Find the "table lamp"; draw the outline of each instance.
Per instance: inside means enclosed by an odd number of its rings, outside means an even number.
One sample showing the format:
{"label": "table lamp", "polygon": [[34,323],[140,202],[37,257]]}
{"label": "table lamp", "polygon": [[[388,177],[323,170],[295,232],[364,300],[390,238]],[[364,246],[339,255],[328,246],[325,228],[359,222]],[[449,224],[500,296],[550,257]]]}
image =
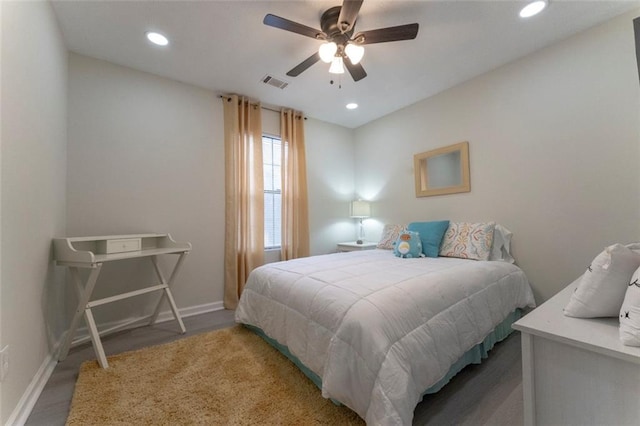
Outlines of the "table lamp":
{"label": "table lamp", "polygon": [[363,219],[370,217],[370,206],[369,202],[361,200],[352,201],[351,206],[351,217],[359,219],[359,226],[358,235],[356,243],[359,244],[363,244],[364,240]]}

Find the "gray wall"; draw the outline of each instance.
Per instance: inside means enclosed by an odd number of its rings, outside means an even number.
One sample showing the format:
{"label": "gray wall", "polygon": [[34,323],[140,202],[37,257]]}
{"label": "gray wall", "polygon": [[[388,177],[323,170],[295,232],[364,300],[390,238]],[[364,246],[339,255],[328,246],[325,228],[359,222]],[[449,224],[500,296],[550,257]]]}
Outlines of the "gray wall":
{"label": "gray wall", "polygon": [[[513,230],[513,254],[530,279],[538,301],[547,299],[576,278],[606,245],[636,241],[640,238],[640,177],[636,171],[640,155],[640,89],[635,61],[632,20],[639,12],[627,14],[456,87],[364,126],[356,130],[356,186],[364,196],[377,201],[375,219],[367,222],[369,233],[379,235],[383,223],[398,223],[416,220],[450,219],[460,221],[496,221]],[[415,198],[412,155],[461,141],[470,141],[471,193],[420,198]]]}
{"label": "gray wall", "polygon": [[49,354],[51,346],[65,325],[64,319],[55,308],[65,303],[63,272],[54,266],[51,260],[51,238],[65,233],[65,199],[67,99],[67,52],[50,5],[46,2],[1,2],[1,63],[2,156],[1,179],[1,280],[0,347],[10,346],[10,359],[9,373],[2,385],[0,404],[0,423],[5,424],[30,383]]}
{"label": "gray wall", "polygon": [[354,159],[353,130],[309,118],[305,123],[306,154],[309,201],[309,215],[311,246],[311,255],[328,253],[336,251],[336,243],[355,240],[355,221],[350,218],[349,203],[356,197],[354,183]]}
{"label": "gray wall", "polygon": [[[223,292],[224,208],[224,154],[222,101],[210,91],[81,55],[71,54],[69,65],[69,126],[67,206],[68,235],[102,235],[147,232],[170,232],[177,241],[189,241],[194,245],[173,288],[178,307],[191,308],[192,312],[219,307]],[[347,203],[353,196],[353,154],[352,131],[311,119],[306,122],[306,142],[309,180],[312,254],[335,251],[335,242],[351,238],[352,222],[348,217]],[[96,297],[150,283],[154,278],[146,259],[105,265],[100,279],[113,284],[96,288]],[[103,323],[138,317],[151,312],[154,298],[150,295],[105,306],[96,312],[97,322]],[[265,123],[271,133],[279,133],[279,115],[266,110]]]}
{"label": "gray wall", "polygon": [[[221,101],[210,91],[76,54],[71,54],[69,64],[69,129],[67,181],[67,229],[70,236],[123,234],[153,232],[170,233],[175,240],[192,242],[193,250],[187,257],[173,290],[178,307],[194,307],[220,301],[222,297],[224,222],[224,158],[222,108]],[[96,297],[148,285],[156,280],[148,258],[105,265],[95,292]],[[97,323],[138,317],[151,312],[156,293],[103,306],[95,312]],[[175,257],[162,258],[164,270],[168,271]]]}

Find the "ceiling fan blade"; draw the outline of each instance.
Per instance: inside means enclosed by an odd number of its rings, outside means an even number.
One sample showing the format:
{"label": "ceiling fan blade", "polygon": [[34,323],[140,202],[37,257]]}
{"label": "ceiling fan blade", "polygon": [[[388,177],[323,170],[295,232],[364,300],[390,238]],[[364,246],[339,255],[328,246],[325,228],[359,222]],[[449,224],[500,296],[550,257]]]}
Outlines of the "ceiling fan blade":
{"label": "ceiling fan blade", "polygon": [[363,0],[344,0],[342,5],[338,19],[338,28],[344,33],[352,29],[354,25],[361,7]]}
{"label": "ceiling fan blade", "polygon": [[417,35],[419,27],[418,23],[404,25],[379,29],[360,32],[351,38],[361,45],[387,42],[415,39]]}
{"label": "ceiling fan blade", "polygon": [[320,57],[317,51],[315,53],[305,60],[286,73],[287,76],[295,77],[297,76],[306,70],[320,60]]}
{"label": "ceiling fan blade", "polygon": [[360,63],[353,65],[348,58],[344,58],[343,62],[353,79],[356,82],[366,77],[367,74]]}
{"label": "ceiling fan blade", "polygon": [[327,36],[321,31],[296,22],[271,14],[267,14],[263,20],[263,24],[270,26],[280,29],[292,32],[313,38],[318,38],[323,39]]}

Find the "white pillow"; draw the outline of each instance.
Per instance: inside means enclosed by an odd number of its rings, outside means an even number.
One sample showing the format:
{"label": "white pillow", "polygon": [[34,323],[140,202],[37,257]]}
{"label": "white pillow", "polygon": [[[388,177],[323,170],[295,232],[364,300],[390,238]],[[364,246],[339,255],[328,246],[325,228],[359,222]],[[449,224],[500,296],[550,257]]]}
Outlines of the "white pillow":
{"label": "white pillow", "polygon": [[510,243],[512,236],[512,232],[506,228],[499,224],[496,224],[494,232],[494,236],[489,260],[494,261],[504,261],[510,263],[516,262],[510,253]]}
{"label": "white pillow", "polygon": [[615,317],[619,315],[621,306],[624,299],[627,287],[634,272],[640,265],[640,254],[635,252],[621,244],[615,244],[608,247],[595,258],[580,280],[579,284],[563,311],[566,316],[583,318],[606,317]]}
{"label": "white pillow", "polygon": [[640,267],[634,273],[630,280],[626,292],[620,311],[620,322],[619,333],[621,341],[626,345],[631,346],[640,346]]}

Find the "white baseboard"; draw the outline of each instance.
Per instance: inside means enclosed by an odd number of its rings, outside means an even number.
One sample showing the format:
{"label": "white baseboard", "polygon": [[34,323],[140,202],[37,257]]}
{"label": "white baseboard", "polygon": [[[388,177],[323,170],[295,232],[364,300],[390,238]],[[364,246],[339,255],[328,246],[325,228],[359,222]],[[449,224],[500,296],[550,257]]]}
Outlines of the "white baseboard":
{"label": "white baseboard", "polygon": [[[223,301],[218,301],[220,302],[216,302],[179,309],[180,314],[183,318],[220,310],[224,310]],[[174,320],[173,314],[169,309],[160,313],[158,317],[157,322],[163,322],[170,321]]]}
{"label": "white baseboard", "polygon": [[[58,361],[57,355],[65,335],[64,333],[61,338],[54,346],[43,362],[20,399],[17,405],[8,419],[5,426],[21,426],[25,424],[42,391],[52,374]],[[205,304],[179,309],[180,314],[183,318],[224,309],[222,301]],[[120,324],[123,326],[117,331],[140,326],[149,317],[142,317],[138,319],[130,319],[109,324],[100,324],[99,329],[104,326],[111,327],[116,327]],[[87,327],[77,330],[79,337],[75,339],[72,346],[80,344],[86,341],[90,340]],[[156,322],[164,322],[174,320],[172,312],[168,310],[160,313]]]}
{"label": "white baseboard", "polygon": [[[130,318],[122,320],[99,324],[97,329],[110,329],[111,331],[103,335],[107,335],[120,331],[139,327],[145,325],[150,317],[149,315],[136,318]],[[179,309],[180,314],[183,318],[224,309],[223,301],[211,303],[184,308]],[[73,347],[90,341],[90,336],[86,326],[77,329],[75,338],[70,346]],[[173,313],[169,309],[159,313],[156,323],[174,321]]]}
{"label": "white baseboard", "polygon": [[20,399],[16,407],[6,422],[5,426],[21,426],[25,424],[30,414],[47,382],[51,376],[57,364],[57,358],[53,357],[53,353],[57,353],[57,347],[45,359],[38,370]]}

